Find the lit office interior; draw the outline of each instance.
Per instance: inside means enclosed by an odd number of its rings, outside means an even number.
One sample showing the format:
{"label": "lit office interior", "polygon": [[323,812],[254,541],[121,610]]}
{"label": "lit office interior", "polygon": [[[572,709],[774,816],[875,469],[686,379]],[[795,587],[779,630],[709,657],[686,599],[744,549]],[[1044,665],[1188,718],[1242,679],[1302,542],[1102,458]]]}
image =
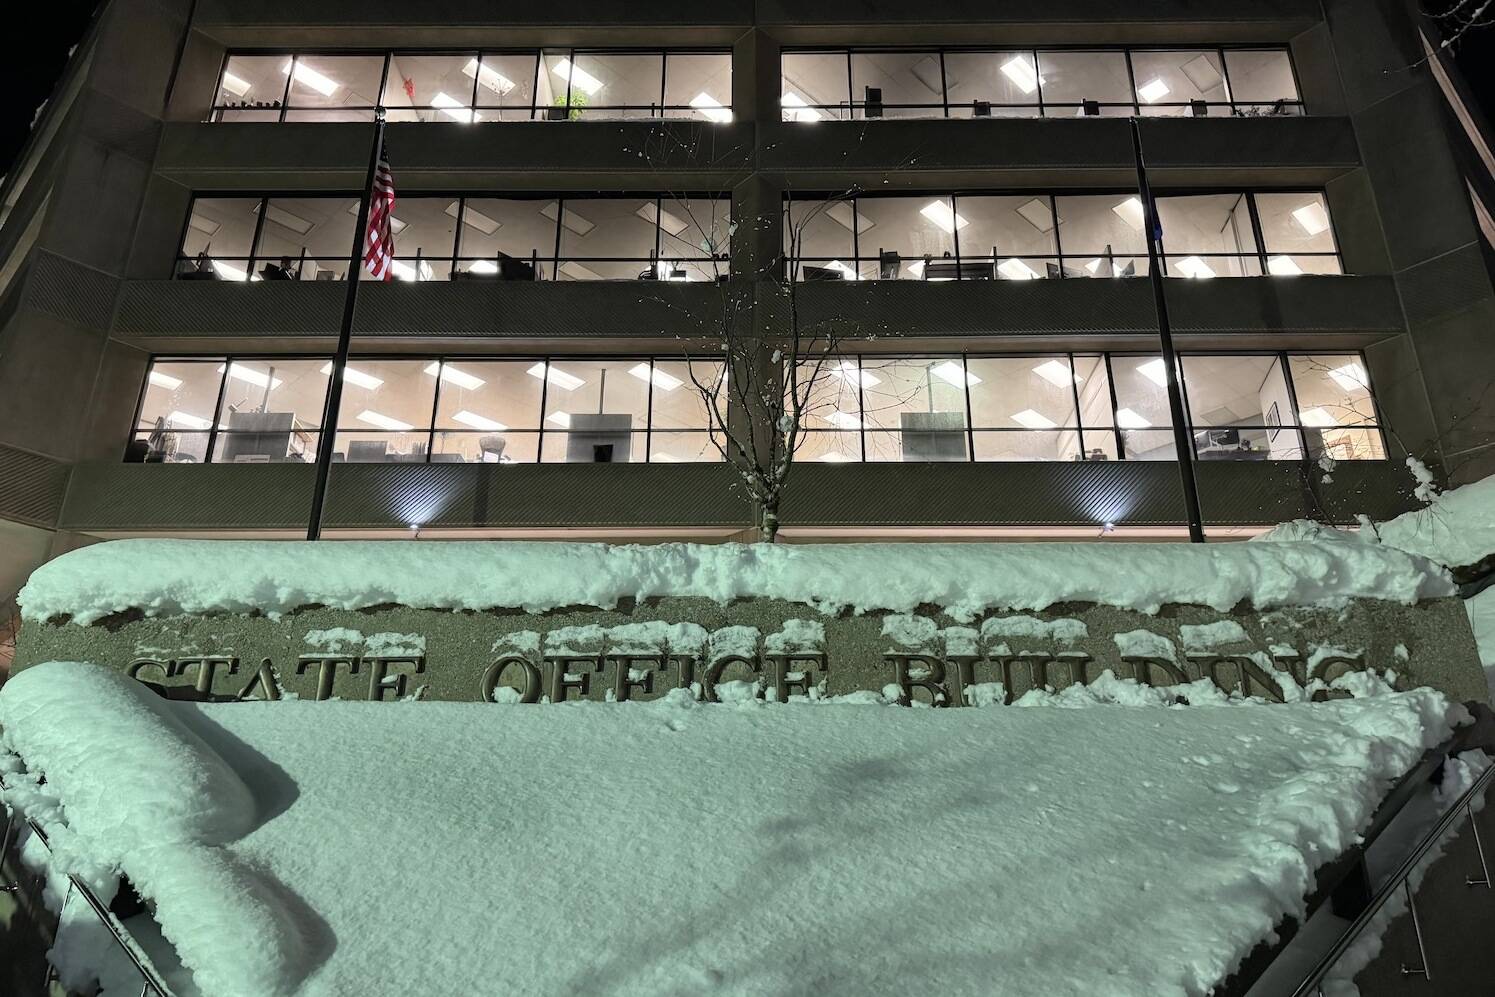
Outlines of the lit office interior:
{"label": "lit office interior", "polygon": [[[392,218],[396,256],[391,273],[398,280],[625,280],[714,281],[726,276],[729,256],[730,200],[690,195],[507,198],[398,196]],[[202,197],[195,199],[186,226],[176,273],[182,279],[233,280],[343,280],[346,275],[359,202],[352,196]]]}
{"label": "lit office interior", "polygon": [[718,122],[731,121],[731,61],[729,52],[706,50],[616,51],[548,48],[540,50],[430,52],[229,54],[219,77],[212,114],[214,121],[373,121],[376,106],[385,107],[390,122],[449,122],[472,123],[529,120],[607,120],[666,117]]}
{"label": "lit office interior", "polygon": [[[334,459],[357,462],[695,462],[721,459],[709,436],[712,424],[697,385],[719,383],[720,364],[660,357],[491,359],[356,357],[347,370]],[[1059,354],[1019,356],[839,357],[828,361],[806,409],[798,459],[825,461],[1009,461],[1174,459],[1163,360],[1146,354]],[[1184,354],[1179,369],[1196,457],[1202,460],[1384,459],[1386,453],[1364,360],[1354,354]],[[134,461],[263,463],[314,460],[330,365],[329,358],[156,359],[149,373],[128,458]]]}
{"label": "lit office interior", "polygon": [[1240,116],[1295,115],[1304,113],[1291,60],[1285,48],[1189,48],[1185,49],[991,50],[947,49],[909,50],[834,49],[783,53],[782,116],[788,122],[909,117]]}
{"label": "lit office interior", "polygon": [[[1142,204],[1136,193],[1021,194],[939,194],[786,199],[783,246],[797,280],[922,280],[1123,277],[1146,275],[1148,264]],[[1327,203],[1320,192],[1233,192],[1157,196],[1166,276],[1189,278],[1342,273]]]}

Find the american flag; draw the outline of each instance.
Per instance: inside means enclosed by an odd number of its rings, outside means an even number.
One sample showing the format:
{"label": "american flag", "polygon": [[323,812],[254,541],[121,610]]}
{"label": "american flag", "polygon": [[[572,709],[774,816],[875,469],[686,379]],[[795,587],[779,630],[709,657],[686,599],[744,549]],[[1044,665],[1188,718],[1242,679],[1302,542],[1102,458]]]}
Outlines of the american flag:
{"label": "american flag", "polygon": [[371,193],[364,243],[364,267],[375,279],[387,281],[393,278],[392,267],[395,255],[391,218],[396,197],[386,147],[381,143],[380,152]]}

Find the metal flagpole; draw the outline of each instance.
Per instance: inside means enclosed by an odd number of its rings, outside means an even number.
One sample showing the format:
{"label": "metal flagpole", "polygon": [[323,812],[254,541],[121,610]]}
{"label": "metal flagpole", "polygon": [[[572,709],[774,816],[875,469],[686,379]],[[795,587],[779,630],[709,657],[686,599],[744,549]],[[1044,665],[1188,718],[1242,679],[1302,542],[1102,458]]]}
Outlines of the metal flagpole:
{"label": "metal flagpole", "polygon": [[1161,227],[1145,169],[1139,120],[1132,116],[1131,125],[1139,192],[1143,205],[1151,283],[1153,288],[1161,349],[1175,445],[1187,515],[1190,541],[1196,543],[1205,543],[1194,465],[1193,442],[1188,429],[1178,377],[1177,361],[1173,346],[1165,293],[1160,251]]}
{"label": "metal flagpole", "polygon": [[363,259],[371,196],[382,148],[385,124],[385,111],[378,107],[365,182],[360,202],[346,282],[347,287],[337,349],[332,366],[317,453],[316,476],[306,540],[320,540],[324,502],[335,443],[344,376],[349,357],[352,326]]}

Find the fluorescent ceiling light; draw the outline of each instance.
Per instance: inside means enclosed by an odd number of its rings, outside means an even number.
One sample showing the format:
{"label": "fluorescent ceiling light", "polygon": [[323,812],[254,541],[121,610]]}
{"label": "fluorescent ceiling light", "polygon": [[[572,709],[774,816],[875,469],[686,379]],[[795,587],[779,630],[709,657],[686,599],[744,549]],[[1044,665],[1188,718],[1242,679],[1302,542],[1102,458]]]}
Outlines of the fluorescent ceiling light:
{"label": "fluorescent ceiling light", "polygon": [[1315,407],[1302,411],[1301,416],[1301,424],[1307,427],[1320,428],[1336,427],[1339,423],[1324,407]]}
{"label": "fluorescent ceiling light", "polygon": [[559,219],[561,224],[569,230],[580,236],[585,236],[596,226],[592,222],[578,215],[568,207],[561,218],[558,202],[552,201],[539,211],[542,216],[554,221]]}
{"label": "fluorescent ceiling light", "polygon": [[843,274],[844,278],[848,280],[855,281],[860,279],[859,273],[849,265],[839,260],[834,260],[826,264],[826,269],[835,270]]}
{"label": "fluorescent ceiling light", "polygon": [[247,95],[251,87],[250,83],[225,70],[222,78],[221,85],[223,89],[241,98]]}
{"label": "fluorescent ceiling light", "polygon": [[1025,94],[1031,94],[1037,89],[1040,79],[1032,63],[1026,56],[1017,55],[1002,65],[1000,70]]}
{"label": "fluorescent ceiling light", "polygon": [[828,422],[840,429],[850,431],[862,429],[864,424],[860,419],[853,415],[838,410],[832,412],[827,418]]}
{"label": "fluorescent ceiling light", "polygon": [[1150,81],[1139,86],[1137,92],[1139,97],[1146,103],[1153,103],[1170,93],[1170,88],[1159,78],[1155,78]]}
{"label": "fluorescent ceiling light", "polygon": [[584,385],[587,381],[574,375],[557,368],[552,364],[540,362],[528,369],[527,373],[532,376],[544,379],[566,391],[572,391]]}
{"label": "fluorescent ceiling light", "polygon": [[221,228],[220,224],[209,219],[202,217],[194,212],[189,219],[189,226],[205,234],[210,237],[215,234]]}
{"label": "fluorescent ceiling light", "polygon": [[1026,428],[1036,430],[1057,428],[1057,423],[1037,412],[1031,409],[1025,409],[1011,415],[1011,419]]}
{"label": "fluorescent ceiling light", "polygon": [[432,98],[432,105],[450,118],[463,123],[470,123],[481,120],[481,116],[471,109],[464,103],[457,100],[444,92],[438,92]]}
{"label": "fluorescent ceiling light", "polygon": [[1268,270],[1271,275],[1301,275],[1303,271],[1290,256],[1279,255],[1268,259]]}
{"label": "fluorescent ceiling light", "polygon": [[149,375],[149,382],[154,386],[161,387],[165,389],[174,391],[182,385],[182,380],[152,369]]}
{"label": "fluorescent ceiling light", "polygon": [[1125,429],[1140,429],[1149,428],[1153,424],[1130,408],[1119,408],[1116,413],[1116,422],[1119,427]]}
{"label": "fluorescent ceiling light", "polygon": [[554,66],[552,71],[590,96],[595,95],[603,86],[603,82],[580,68],[573,66],[569,59],[563,58]]}
{"label": "fluorescent ceiling light", "polygon": [[921,214],[946,232],[951,234],[969,224],[967,220],[955,213],[949,203],[943,200],[938,200],[930,203],[920,210]]}
{"label": "fluorescent ceiling light", "polygon": [[1357,362],[1352,362],[1329,371],[1329,377],[1335,381],[1344,391],[1353,392],[1369,389],[1368,375],[1363,367]]}
{"label": "fluorescent ceiling light", "polygon": [[922,278],[925,262],[921,259],[909,263],[908,268],[911,275],[915,278]]}
{"label": "fluorescent ceiling light", "polygon": [[483,274],[495,274],[499,272],[499,268],[492,261],[486,260],[476,260],[468,264],[468,272]]}
{"label": "fluorescent ceiling light", "polygon": [[[269,203],[264,210],[265,218],[303,235],[310,231],[314,226],[313,222],[285,210],[274,203]],[[257,202],[253,210],[257,212],[261,209]]]}
{"label": "fluorescent ceiling light", "polygon": [[1165,365],[1161,358],[1155,358],[1137,366],[1137,371],[1160,387],[1166,387],[1167,382]]}
{"label": "fluorescent ceiling light", "polygon": [[577,280],[592,281],[599,281],[604,279],[600,274],[574,261],[568,261],[559,266],[559,273],[563,274]]}
{"label": "fluorescent ceiling light", "polygon": [[460,410],[452,416],[453,420],[480,430],[499,432],[505,431],[508,427],[501,423],[471,412],[467,410]]}
{"label": "fluorescent ceiling light", "polygon": [[177,410],[173,410],[167,417],[168,425],[174,427],[180,425],[191,429],[206,430],[211,428],[211,420]]}
{"label": "fluorescent ceiling light", "polygon": [[1049,203],[1046,199],[1038,198],[1032,198],[1014,210],[1021,216],[1041,232],[1046,233],[1052,231],[1054,227],[1054,216]]}
{"label": "fluorescent ceiling light", "polygon": [[691,99],[690,106],[701,112],[707,119],[721,123],[730,123],[733,119],[733,112],[707,93],[701,92]]}
{"label": "fluorescent ceiling light", "polygon": [[1175,262],[1175,267],[1188,278],[1212,278],[1218,275],[1198,256],[1190,256]]}
{"label": "fluorescent ceiling light", "polygon": [[649,202],[642,205],[635,211],[635,215],[652,224],[658,223],[661,228],[671,236],[677,236],[689,227],[688,223],[672,213],[662,210],[653,202]]}
{"label": "fluorescent ceiling light", "polygon": [[[274,378],[272,383],[269,375],[237,363],[232,363],[228,369],[228,376],[261,387],[269,386],[272,391],[282,384],[283,380],[279,378]],[[224,373],[224,366],[220,365],[215,372]]]}
{"label": "fluorescent ceiling light", "polygon": [[1085,264],[1085,269],[1093,275],[1096,275],[1104,261],[1100,258],[1096,258],[1089,261]]}
{"label": "fluorescent ceiling light", "polygon": [[961,364],[951,360],[947,360],[930,368],[930,373],[940,378],[953,386],[960,387],[967,385],[973,386],[981,383],[981,379],[965,371]]}
{"label": "fluorescent ceiling light", "polygon": [[1112,210],[1116,213],[1133,229],[1140,231],[1144,228],[1145,220],[1142,202],[1136,197],[1131,197],[1113,206]]}
{"label": "fluorescent ceiling light", "polygon": [[868,388],[876,386],[881,380],[868,372],[860,371],[854,363],[843,360],[838,366],[830,369],[830,373],[845,382],[850,384]]}
{"label": "fluorescent ceiling light", "polygon": [[[501,227],[501,223],[468,206],[462,213],[463,224],[470,225],[487,235],[491,235]],[[458,214],[458,201],[453,201],[443,210],[446,215],[456,218]]]}
{"label": "fluorescent ceiling light", "polygon": [[853,211],[851,204],[843,200],[834,204],[825,211],[827,215],[847,229],[852,230],[855,222],[855,229],[859,234],[864,233],[874,227],[876,223],[869,218]]}
{"label": "fluorescent ceiling light", "polygon": [[489,67],[485,66],[479,66],[478,59],[470,59],[461,71],[470,78],[476,77],[479,83],[502,96],[507,94],[515,87],[515,83]]}
{"label": "fluorescent ceiling light", "polygon": [[213,262],[214,269],[225,279],[233,281],[246,281],[248,278],[246,271],[221,261],[215,260]]}
{"label": "fluorescent ceiling light", "polygon": [[1304,230],[1311,236],[1320,234],[1330,229],[1330,221],[1323,205],[1317,201],[1313,201],[1296,209],[1292,213],[1293,217]]}
{"label": "fluorescent ceiling light", "polygon": [[848,462],[852,459],[839,452],[832,451],[821,455],[818,459],[823,462],[837,463]]}
{"label": "fluorescent ceiling light", "polygon": [[[384,383],[382,379],[359,370],[350,366],[344,366],[344,381],[371,390],[376,390]],[[323,375],[330,375],[332,371],[332,362],[330,361],[318,370]]]}
{"label": "fluorescent ceiling light", "polygon": [[431,281],[434,272],[430,264],[423,260],[419,261],[419,269],[399,260],[393,260],[390,269],[396,278],[405,281]]}
{"label": "fluorescent ceiling light", "polygon": [[805,100],[793,92],[784,92],[781,98],[781,105],[785,110],[786,117],[791,121],[804,122],[813,122],[822,119],[820,111],[809,106]]}
{"label": "fluorescent ceiling light", "polygon": [[360,421],[394,432],[401,432],[413,429],[412,425],[403,422],[370,410],[364,410],[355,417]]}
{"label": "fluorescent ceiling light", "polygon": [[295,80],[329,97],[341,87],[340,83],[314,70],[298,60],[289,60],[281,69],[282,74],[291,74],[294,61],[294,76]]}
{"label": "fluorescent ceiling light", "polygon": [[684,383],[681,379],[674,377],[663,371],[652,367],[647,363],[640,363],[629,369],[631,375],[643,381],[652,381],[655,386],[667,392],[676,390]]}
{"label": "fluorescent ceiling light", "polygon": [[1072,379],[1074,384],[1084,383],[1080,377],[1072,374],[1069,366],[1062,362],[1051,359],[1033,368],[1033,372],[1058,387],[1069,388]]}
{"label": "fluorescent ceiling light", "polygon": [[1220,85],[1223,81],[1221,74],[1207,55],[1200,55],[1183,64],[1180,69],[1201,94],[1206,93]]}
{"label": "fluorescent ceiling light", "polygon": [[556,411],[548,416],[546,421],[553,423],[564,428],[569,429],[571,422],[571,417],[569,413],[562,411]]}
{"label": "fluorescent ceiling light", "polygon": [[441,380],[454,384],[461,388],[469,390],[475,390],[486,384],[485,380],[461,370],[449,364],[442,364],[438,362],[433,362],[422,371],[426,374],[432,376],[439,376]]}
{"label": "fluorescent ceiling light", "polygon": [[997,266],[997,270],[1004,278],[1025,280],[1040,279],[1040,274],[1021,260],[1013,258],[1002,262]]}

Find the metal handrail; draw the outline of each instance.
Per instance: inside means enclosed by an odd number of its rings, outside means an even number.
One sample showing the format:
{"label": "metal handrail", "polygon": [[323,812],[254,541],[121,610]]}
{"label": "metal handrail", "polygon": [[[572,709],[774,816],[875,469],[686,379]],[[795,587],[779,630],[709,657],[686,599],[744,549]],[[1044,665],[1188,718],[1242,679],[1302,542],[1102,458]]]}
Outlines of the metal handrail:
{"label": "metal handrail", "polygon": [[[1412,902],[1409,877],[1429,851],[1439,842],[1461,814],[1467,814],[1479,848],[1478,833],[1472,808],[1474,798],[1495,780],[1495,765],[1490,765],[1442,816],[1371,898],[1366,906],[1292,993],[1291,997],[1305,997],[1313,992],[1322,993],[1322,982],[1345,952],[1357,939],[1398,888],[1406,889],[1410,911],[1413,915],[1420,951],[1423,947],[1421,931]],[[1483,885],[1490,887],[1490,878],[1481,846],[1480,857],[1484,875]],[[1425,951],[1421,968],[1403,970],[1429,976]],[[1479,885],[1480,881],[1472,881],[1470,885]]]}
{"label": "metal handrail", "polygon": [[[141,997],[153,992],[159,997],[176,997],[174,991],[164,982],[139,945],[92,889],[75,874],[67,873],[70,889],[77,890],[140,974],[143,981]],[[6,806],[7,814],[3,837],[0,841],[0,864],[10,852],[17,816],[24,822],[50,852],[51,848],[47,835],[37,823],[16,809]],[[18,891],[20,881],[7,888]],[[62,905],[65,910],[67,896],[65,892]]]}

